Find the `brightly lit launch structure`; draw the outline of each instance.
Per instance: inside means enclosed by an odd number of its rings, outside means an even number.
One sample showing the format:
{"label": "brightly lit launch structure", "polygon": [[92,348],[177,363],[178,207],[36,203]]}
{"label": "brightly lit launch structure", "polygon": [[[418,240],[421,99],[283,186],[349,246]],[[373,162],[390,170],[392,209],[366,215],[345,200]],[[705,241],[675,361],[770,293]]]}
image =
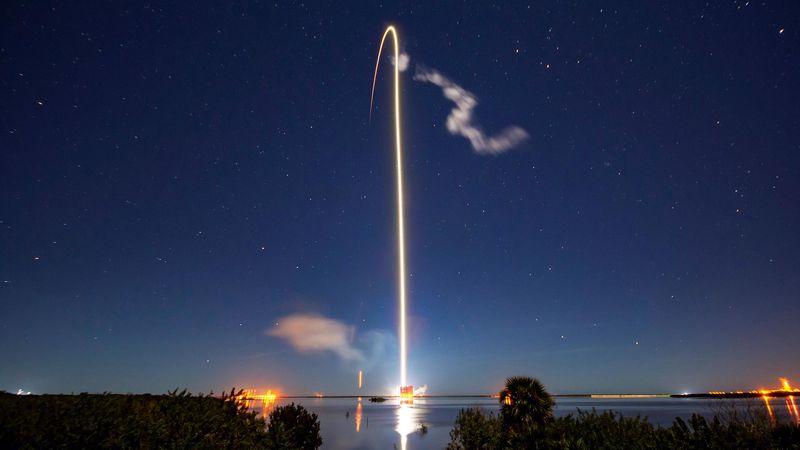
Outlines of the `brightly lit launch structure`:
{"label": "brightly lit launch structure", "polygon": [[405,254],[404,216],[403,185],[403,167],[401,139],[400,111],[399,64],[400,60],[398,35],[394,26],[388,26],[383,34],[379,48],[374,73],[370,103],[370,118],[372,112],[377,76],[383,48],[387,37],[391,35],[393,41],[394,59],[394,113],[395,135],[396,181],[398,269],[397,274],[398,278],[399,310],[399,335],[400,389],[401,402],[410,402],[413,397],[413,386],[407,385],[406,344],[406,277]]}
{"label": "brightly lit launch structure", "polygon": [[266,417],[274,404],[275,404],[278,395],[271,390],[267,390],[266,394],[257,394],[255,389],[247,389],[242,391],[235,396],[235,401],[243,406],[247,409],[253,408],[260,403],[262,407],[262,416]]}

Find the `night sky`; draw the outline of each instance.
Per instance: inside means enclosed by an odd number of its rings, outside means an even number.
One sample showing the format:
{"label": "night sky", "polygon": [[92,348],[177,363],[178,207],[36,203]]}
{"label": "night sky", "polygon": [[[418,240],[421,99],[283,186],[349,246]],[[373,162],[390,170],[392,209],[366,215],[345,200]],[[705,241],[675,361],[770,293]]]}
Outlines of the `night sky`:
{"label": "night sky", "polygon": [[[383,61],[371,124],[368,119],[370,90],[378,44],[385,25],[395,24],[411,63],[402,78],[409,278],[409,381],[433,394],[494,392],[510,374],[537,375],[553,392],[691,392],[776,386],[779,375],[800,383],[800,172],[800,4],[792,1],[578,2],[543,1],[514,4],[407,2],[401,7],[350,2],[200,6],[109,2],[4,4],[0,39],[0,390],[44,392],[114,391],[159,393],[178,387],[204,392],[240,387],[271,388],[295,394],[355,392],[356,371],[364,369],[366,392],[385,392],[397,384],[395,203],[390,60]],[[438,71],[479,99],[472,119],[491,135],[515,124],[530,136],[514,148],[493,156],[475,152],[467,139],[448,133],[445,122],[453,105],[435,85],[412,80],[420,65]],[[305,351],[274,331],[293,314],[337,325],[346,333],[342,350]]]}

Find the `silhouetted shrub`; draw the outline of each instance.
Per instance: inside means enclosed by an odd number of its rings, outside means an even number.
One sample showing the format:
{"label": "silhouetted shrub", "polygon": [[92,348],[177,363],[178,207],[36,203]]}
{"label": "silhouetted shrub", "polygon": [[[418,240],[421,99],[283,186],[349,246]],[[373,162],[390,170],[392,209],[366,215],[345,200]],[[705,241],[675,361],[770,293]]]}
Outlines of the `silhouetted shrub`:
{"label": "silhouetted shrub", "polygon": [[580,411],[575,415],[557,418],[547,425],[528,428],[522,431],[511,433],[501,427],[499,419],[478,409],[471,409],[460,412],[450,433],[451,440],[447,450],[481,449],[485,450],[538,449],[637,449],[641,450],[658,449],[683,449],[688,450],[713,449],[800,449],[800,429],[797,425],[782,423],[771,423],[766,426],[762,423],[749,421],[724,422],[716,417],[710,420],[696,414],[686,421],[677,418],[670,427],[656,427],[643,417],[625,417],[613,412]]}
{"label": "silhouetted shrub", "polygon": [[524,376],[516,376],[507,378],[504,389],[500,392],[499,401],[501,406],[500,415],[501,421],[506,431],[512,432],[534,426],[542,426],[552,421],[554,401],[543,385],[538,379]]}
{"label": "silhouetted shrub", "polygon": [[534,448],[614,449],[624,448],[629,449],[652,449],[659,448],[656,433],[658,429],[651,424],[644,418],[638,417],[624,417],[620,414],[609,411],[598,413],[594,409],[590,412],[580,411],[575,416],[571,415],[556,419],[541,435],[540,441],[546,444],[533,447]]}
{"label": "silhouetted shrub", "polygon": [[501,429],[500,420],[492,414],[485,412],[479,408],[472,408],[468,409],[462,409],[457,416],[454,427],[450,432],[451,440],[447,447],[447,450],[491,450],[500,448],[501,438]]}
{"label": "silhouetted shrub", "polygon": [[266,421],[236,402],[233,391],[221,398],[175,391],[165,395],[130,395],[100,394],[20,396],[16,395],[0,395],[0,448],[182,448],[243,448],[268,449]]}
{"label": "silhouetted shrub", "polygon": [[710,421],[699,415],[693,415],[687,422],[677,417],[670,427],[656,427],[643,417],[626,417],[614,412],[579,411],[574,415],[552,418],[552,398],[537,380],[526,377],[515,377],[508,380],[506,388],[500,393],[501,411],[500,419],[477,408],[460,411],[450,434],[449,450],[479,449],[483,450],[594,449],[631,449],[635,450],[676,449],[688,450],[713,449],[800,449],[800,427],[794,424],[776,422],[757,405],[722,403],[714,409],[715,416]]}
{"label": "silhouetted shrub", "polygon": [[267,441],[269,449],[278,450],[317,450],[322,444],[318,419],[316,413],[309,413],[303,406],[292,403],[285,406],[276,407],[269,415],[269,427],[267,433]]}

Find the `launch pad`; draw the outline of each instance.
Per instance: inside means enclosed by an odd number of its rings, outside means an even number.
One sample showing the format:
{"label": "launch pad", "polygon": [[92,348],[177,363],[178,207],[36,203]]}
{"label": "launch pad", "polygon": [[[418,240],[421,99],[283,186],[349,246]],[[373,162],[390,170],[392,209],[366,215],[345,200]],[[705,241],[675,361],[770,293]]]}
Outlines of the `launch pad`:
{"label": "launch pad", "polygon": [[406,386],[400,386],[400,400],[401,404],[408,404],[413,403],[414,389],[413,385]]}

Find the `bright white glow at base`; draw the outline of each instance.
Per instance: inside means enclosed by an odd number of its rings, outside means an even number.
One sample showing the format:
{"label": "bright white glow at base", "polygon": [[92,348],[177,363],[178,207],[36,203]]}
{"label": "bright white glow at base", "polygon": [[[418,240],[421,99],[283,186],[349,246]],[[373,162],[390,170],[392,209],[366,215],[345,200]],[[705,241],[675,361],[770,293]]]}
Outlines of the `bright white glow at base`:
{"label": "bright white glow at base", "polygon": [[401,450],[406,450],[408,435],[413,433],[418,429],[421,418],[419,412],[419,410],[410,405],[406,405],[401,403],[397,410],[397,425],[396,430],[399,435],[400,433],[401,443]]}
{"label": "bright white glow at base", "polygon": [[406,435],[410,434],[415,431],[415,427],[414,418],[415,414],[414,407],[409,405],[400,405],[397,411],[398,424],[396,430],[399,434]]}
{"label": "bright white glow at base", "polygon": [[[406,285],[404,215],[402,158],[400,112],[399,64],[394,64],[394,93],[395,137],[397,204],[398,267],[399,307],[400,386],[406,386],[407,377],[406,354]],[[370,104],[370,116],[371,116],[374,97],[376,80],[383,48],[386,39],[391,33],[394,47],[394,60],[399,62],[399,40],[397,32],[393,26],[388,26],[383,35],[379,48],[374,74]]]}

